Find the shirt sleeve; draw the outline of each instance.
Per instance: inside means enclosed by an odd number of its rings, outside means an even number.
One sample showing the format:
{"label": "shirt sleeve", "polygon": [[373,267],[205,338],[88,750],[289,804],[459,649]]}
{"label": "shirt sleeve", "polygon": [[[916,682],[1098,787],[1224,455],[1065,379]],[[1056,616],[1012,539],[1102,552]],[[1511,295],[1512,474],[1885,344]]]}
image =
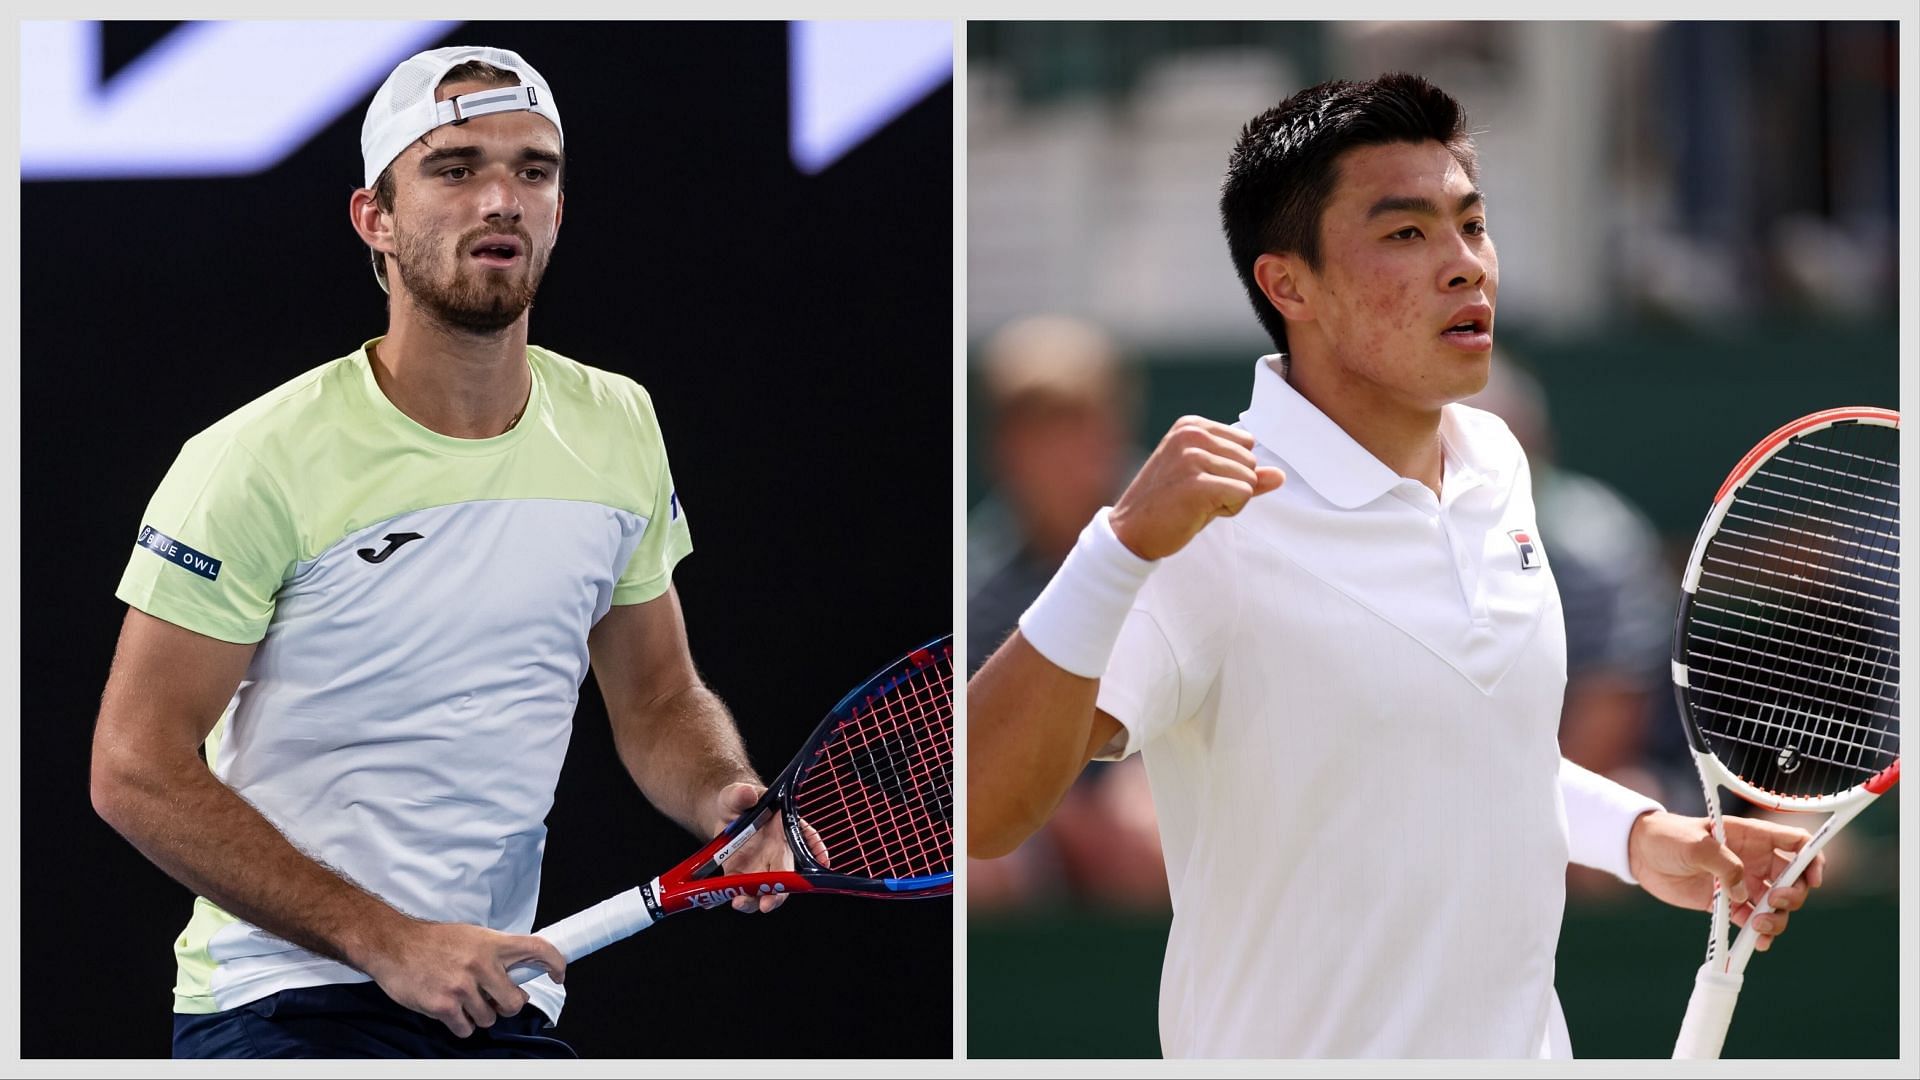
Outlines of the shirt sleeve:
{"label": "shirt sleeve", "polygon": [[643,603],[663,595],[671,584],[673,567],[693,549],[687,519],[674,485],[661,430],[646,392],[637,387],[636,448],[649,511],[640,541],[615,588],[612,602],[617,605]]}
{"label": "shirt sleeve", "polygon": [[1232,588],[1234,524],[1222,518],[1207,526],[1186,548],[1162,560],[1137,596],[1100,683],[1096,706],[1122,724],[1123,732],[1098,757],[1103,760],[1120,760],[1135,753],[1196,715],[1214,686],[1237,611],[1237,591]]}
{"label": "shirt sleeve", "polygon": [[116,595],[128,604],[158,618],[211,637],[240,644],[256,643],[263,637],[274,612],[277,594],[299,558],[297,529],[281,485],[233,434],[215,429],[195,437],[184,446],[149,503]]}
{"label": "shirt sleeve", "polygon": [[1559,781],[1569,829],[1569,858],[1573,863],[1610,872],[1628,884],[1638,884],[1631,872],[1628,854],[1628,839],[1634,822],[1645,813],[1663,809],[1660,803],[1562,757]]}

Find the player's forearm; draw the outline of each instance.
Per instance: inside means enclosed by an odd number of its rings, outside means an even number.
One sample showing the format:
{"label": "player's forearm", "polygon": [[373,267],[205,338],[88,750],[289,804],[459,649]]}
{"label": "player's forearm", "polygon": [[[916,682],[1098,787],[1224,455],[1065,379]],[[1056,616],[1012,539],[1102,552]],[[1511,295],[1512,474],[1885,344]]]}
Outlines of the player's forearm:
{"label": "player's forearm", "polygon": [[1569,830],[1569,861],[1611,873],[1632,884],[1636,879],[1631,866],[1631,840],[1635,824],[1643,815],[1663,809],[1658,802],[1562,757],[1560,764],[1559,783]]}
{"label": "player's forearm", "polygon": [[295,944],[364,971],[388,945],[410,918],[299,850],[249,803],[215,777],[195,755],[175,759],[151,752],[96,748],[92,779],[93,804],[102,818],[168,875],[230,913]]}
{"label": "player's forearm", "polygon": [[968,793],[969,855],[990,858],[1008,854],[1044,825],[1084,767],[1095,721],[1099,680],[1074,675],[1045,658],[1016,631],[968,682]]}
{"label": "player's forearm", "polygon": [[670,694],[631,706],[628,715],[613,717],[615,740],[622,762],[644,795],[658,809],[703,839],[716,829],[717,794],[728,784],[739,782],[761,783],[749,762],[739,732],[725,704],[704,685],[695,684]]}

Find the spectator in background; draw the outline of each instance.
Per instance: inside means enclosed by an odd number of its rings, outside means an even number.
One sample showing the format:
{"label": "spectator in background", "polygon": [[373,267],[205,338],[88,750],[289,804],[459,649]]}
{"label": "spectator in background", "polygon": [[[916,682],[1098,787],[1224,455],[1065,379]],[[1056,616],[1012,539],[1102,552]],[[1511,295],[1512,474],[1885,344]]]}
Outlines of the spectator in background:
{"label": "spectator in background", "polygon": [[[1117,497],[1141,459],[1131,437],[1137,401],[1136,385],[1108,334],[1089,323],[1056,314],[1017,319],[994,334],[983,349],[982,380],[990,413],[988,441],[993,490],[969,515],[968,671],[976,669],[1013,630],[1020,615],[1052,577],[1089,518]],[[1064,894],[1098,904],[1165,907],[1167,888],[1157,828],[1143,766],[1136,760],[1089,769],[1068,793],[1051,823],[1010,858],[970,863],[969,904],[999,906]]]}
{"label": "spectator in background", "polygon": [[[1502,417],[1523,447],[1532,467],[1538,528],[1559,587],[1566,624],[1568,679],[1559,737],[1564,757],[1663,802],[1680,793],[1662,790],[1663,758],[1684,761],[1677,720],[1670,734],[1655,721],[1668,714],[1660,705],[1670,690],[1668,663],[1678,577],[1667,563],[1659,534],[1642,512],[1605,482],[1563,467],[1555,460],[1553,433],[1545,394],[1537,380],[1509,358],[1496,353],[1487,389],[1464,402]],[[1614,885],[1622,896],[1632,891],[1609,875],[1572,865],[1570,883],[1589,891]]]}
{"label": "spectator in background", "polygon": [[1129,444],[1134,394],[1110,337],[1093,325],[1064,316],[1040,315],[1011,322],[990,338],[983,351],[982,374],[990,414],[989,453],[993,490],[969,517],[968,602],[969,670],[976,668],[1006,636],[1075,543],[1088,516],[1115,498],[1138,460]]}

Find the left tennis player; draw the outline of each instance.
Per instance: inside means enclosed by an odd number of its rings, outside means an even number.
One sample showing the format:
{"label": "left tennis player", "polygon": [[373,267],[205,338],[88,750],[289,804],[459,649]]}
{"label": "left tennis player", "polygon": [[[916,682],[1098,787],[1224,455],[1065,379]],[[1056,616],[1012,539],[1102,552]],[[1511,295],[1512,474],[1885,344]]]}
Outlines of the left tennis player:
{"label": "left tennis player", "polygon": [[[1248,123],[1230,160],[1221,205],[1229,248],[1259,317],[1280,350],[1253,365],[1250,404],[1235,426],[1193,416],[1174,424],[1113,508],[1098,513],[1045,591],[968,685],[970,855],[1007,854],[1042,824],[1088,759],[1144,754],[1160,825],[1174,910],[1160,990],[1161,1047],[1171,1057],[1566,1057],[1572,1052],[1552,984],[1568,861],[1605,869],[1671,903],[1704,910],[1717,878],[1730,887],[1741,924],[1806,832],[1735,817],[1721,846],[1701,819],[1681,816],[1559,757],[1556,734],[1566,674],[1564,627],[1546,538],[1537,531],[1526,457],[1499,418],[1456,404],[1486,384],[1500,272],[1464,115],[1454,98],[1414,75],[1307,88]],[[1776,891],[1759,927],[1770,942],[1820,879]]]}
{"label": "left tennis player", "polygon": [[[650,802],[703,838],[716,833],[762,792],[727,709],[694,672],[671,573],[692,546],[649,395],[632,381],[528,344],[528,316],[562,221],[562,120],[548,83],[515,52],[460,46],[421,53],[397,67],[368,106],[362,137],[365,187],[353,193],[349,212],[391,302],[386,334],[271,391],[189,440],[150,503],[117,593],[129,606],[99,717],[91,771],[94,806],[145,855],[199,896],[178,940],[173,1051],[179,1057],[574,1056],[546,1031],[562,1012],[564,959],[532,929],[545,831],[580,685],[590,663],[606,699],[621,760]],[[790,866],[783,843],[744,847],[728,864],[741,871]],[[505,972],[525,960],[552,973],[518,988]]]}

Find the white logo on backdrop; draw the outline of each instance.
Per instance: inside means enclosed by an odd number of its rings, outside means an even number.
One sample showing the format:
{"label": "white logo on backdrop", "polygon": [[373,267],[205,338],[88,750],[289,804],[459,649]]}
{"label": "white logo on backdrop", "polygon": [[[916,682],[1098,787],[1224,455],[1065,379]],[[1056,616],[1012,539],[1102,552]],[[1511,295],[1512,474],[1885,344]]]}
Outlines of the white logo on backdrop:
{"label": "white logo on backdrop", "polygon": [[953,41],[951,22],[797,22],[790,25],[789,44],[790,94],[790,150],[795,166],[812,175],[820,172],[952,77]]}
{"label": "white logo on backdrop", "polygon": [[398,62],[443,38],[455,22],[211,22],[183,24],[102,84],[101,28],[96,22],[22,22],[21,172],[25,180],[246,175],[272,168],[346,111],[360,108]]}
{"label": "white logo on backdrop", "polygon": [[[21,179],[52,180],[250,175],[276,166],[344,113],[358,110],[399,60],[445,39],[458,22],[200,22],[183,24],[103,83],[101,26],[93,22],[28,21],[21,24]],[[810,174],[820,172],[952,77],[952,40],[950,22],[797,22],[789,28],[790,150],[795,166]]]}

